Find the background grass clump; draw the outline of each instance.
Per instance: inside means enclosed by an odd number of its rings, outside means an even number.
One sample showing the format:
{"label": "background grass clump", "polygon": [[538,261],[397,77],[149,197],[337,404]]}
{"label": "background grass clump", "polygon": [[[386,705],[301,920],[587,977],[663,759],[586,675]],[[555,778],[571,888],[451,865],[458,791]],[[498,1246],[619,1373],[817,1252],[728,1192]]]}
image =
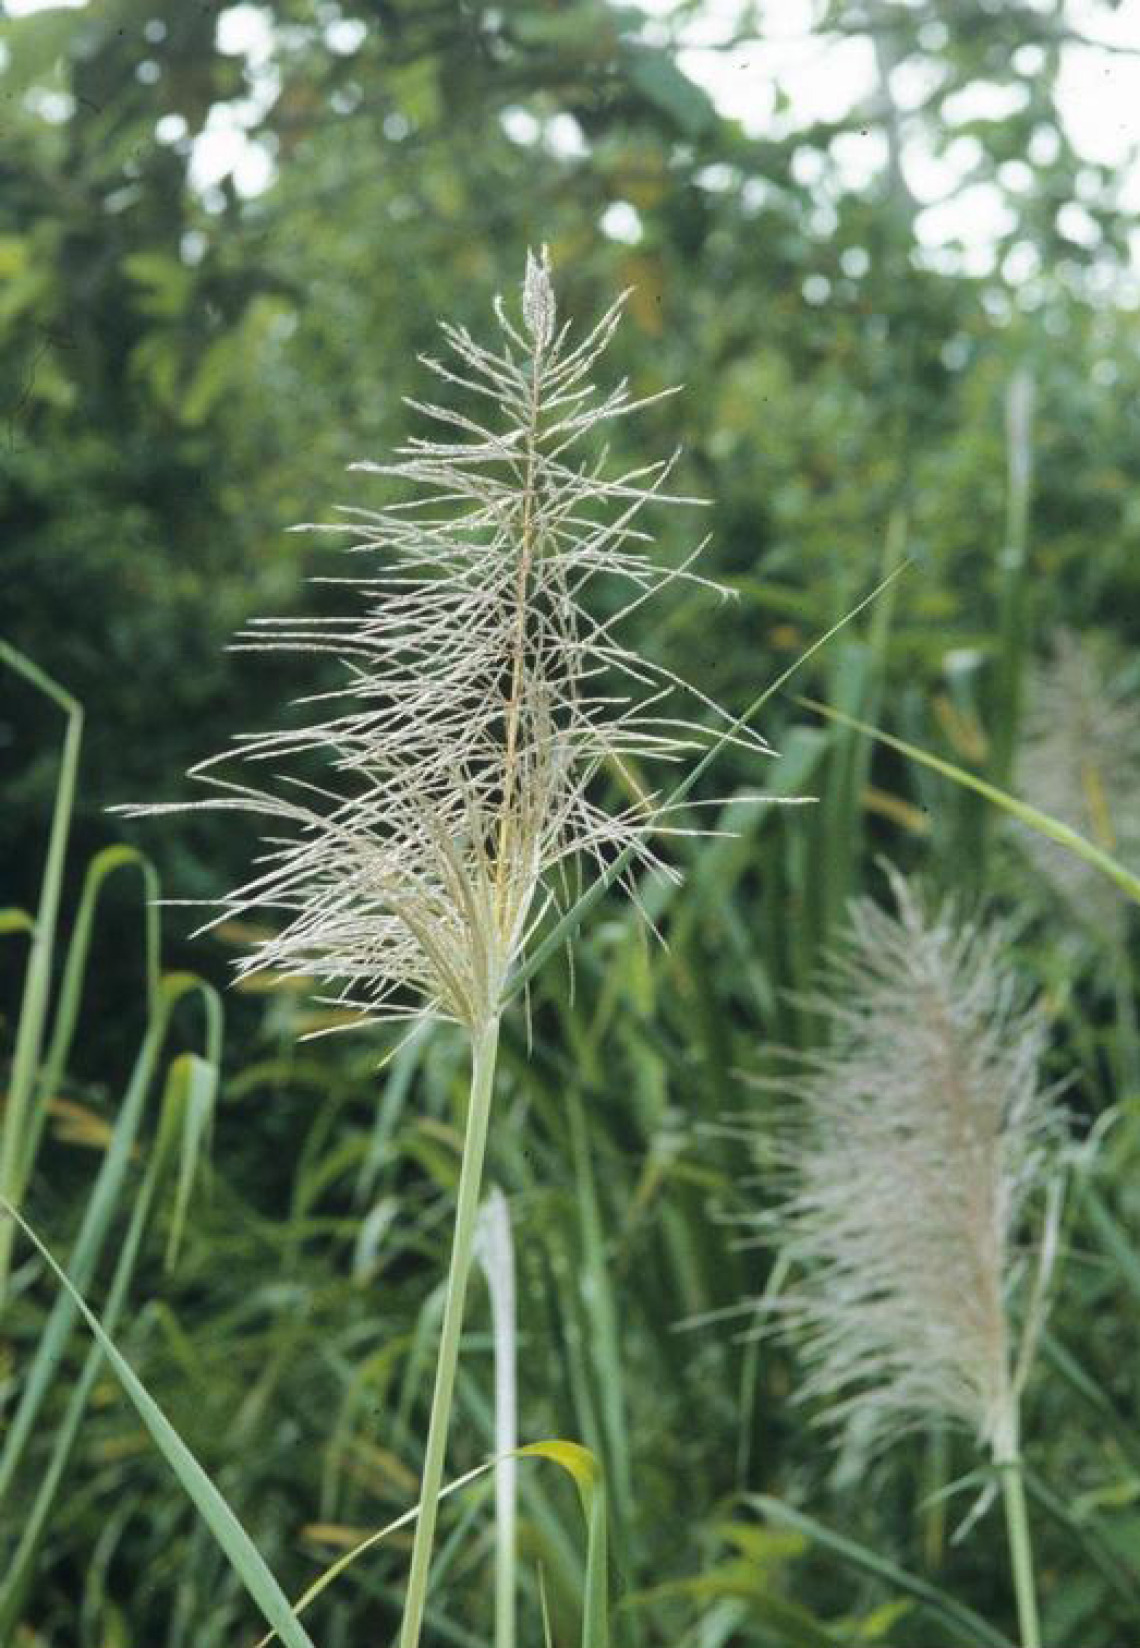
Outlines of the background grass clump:
{"label": "background grass clump", "polygon": [[[810,998],[858,896],[891,907],[882,859],[1005,938],[1001,960],[1042,1013],[1041,1079],[1058,1084],[1072,1155],[1045,1331],[1021,1403],[1022,1457],[1045,1645],[1117,1648],[1140,1630],[1140,1057],[1135,980],[1136,912],[1124,889],[946,774],[945,764],[1047,812],[1134,874],[1140,738],[1140,309],[1128,263],[1132,172],[1076,124],[1065,86],[1092,52],[1113,85],[1135,55],[1108,0],[1070,0],[1048,11],[934,1],[804,7],[811,45],[854,66],[850,107],[824,116],[790,80],[746,119],[683,45],[700,35],[739,79],[765,75],[789,29],[781,5],[637,7],[602,0],[238,6],[95,0],[81,8],[13,6],[0,31],[6,133],[0,161],[0,506],[4,551],[0,933],[1,1177],[243,1524],[287,1597],[417,1499],[468,1086],[464,1038],[450,1027],[399,1036],[302,1038],[337,1021],[300,980],[229,982],[233,960],[268,935],[247,920],[191,943],[191,919],[153,898],[212,898],[243,878],[251,835],[226,815],[184,814],[147,826],[107,815],[119,802],[186,798],[185,768],[298,694],[338,684],[331,662],[232,657],[225,643],[251,616],[338,612],[336,548],[284,530],[324,508],[348,462],[384,458],[405,436],[440,314],[480,335],[493,293],[514,288],[528,247],[549,243],[562,312],[583,330],[631,286],[610,364],[638,396],[685,384],[611,437],[615,469],[684,447],[671,486],[712,502],[657,522],[660,562],[675,567],[707,529],[705,569],[738,599],[683,588],[632,616],[629,644],[738,713],[893,571],[906,568],[766,703],[760,727],[777,760],[726,749],[699,789],[717,837],[668,843],[681,881],[640,886],[663,945],[625,901],[606,895],[565,960],[554,955],[504,1019],[486,1175],[508,1200],[516,1264],[519,1441],[572,1438],[601,1462],[608,1519],[610,1634],[618,1648],[1017,1642],[1002,1517],[969,1436],[931,1422],[884,1450],[833,1449],[806,1402],[798,1347],[771,1330],[773,1301],[798,1281],[769,1232],[780,1179],[763,1147],[787,1104],[773,1089],[788,1056],[819,1054],[828,1025]],[[6,1224],[0,1395],[0,1644],[32,1648],[220,1648],[257,1639],[261,1618],[41,1258]],[[588,1541],[571,1473],[519,1461],[518,1643],[580,1641]],[[424,1640],[468,1645],[491,1640],[496,1559],[492,1474],[443,1501]],[[303,1615],[320,1648],[396,1639],[411,1546],[406,1527],[346,1569]],[[492,1310],[472,1277],[447,1474],[479,1465],[496,1447]],[[930,166],[986,219],[931,212]]]}

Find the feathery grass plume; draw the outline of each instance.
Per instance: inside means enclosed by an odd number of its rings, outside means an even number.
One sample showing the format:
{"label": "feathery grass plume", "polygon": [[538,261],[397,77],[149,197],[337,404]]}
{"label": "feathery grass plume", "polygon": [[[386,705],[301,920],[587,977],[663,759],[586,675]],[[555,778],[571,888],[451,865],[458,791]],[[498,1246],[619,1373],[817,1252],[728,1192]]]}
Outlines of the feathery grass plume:
{"label": "feathery grass plume", "polygon": [[[578,456],[583,440],[659,396],[633,401],[625,383],[599,394],[589,379],[620,318],[620,299],[580,344],[558,327],[546,253],[527,259],[520,331],[497,302],[503,347],[491,352],[458,326],[442,325],[454,360],[424,362],[452,391],[488,408],[487,423],[450,406],[408,403],[455,434],[452,440],[409,439],[392,463],[352,465],[395,483],[409,495],[383,509],[347,508],[348,522],[297,529],[345,532],[355,551],[384,557],[381,565],[348,582],[363,596],[364,609],[349,617],[255,621],[237,643],[244,648],[328,653],[344,662],[350,680],[325,698],[328,717],[303,729],[242,736],[236,753],[249,769],[292,760],[303,770],[270,788],[218,775],[231,750],[192,770],[216,794],[195,806],[253,812],[275,826],[257,875],[224,898],[218,919],[283,912],[288,923],[238,964],[241,973],[270,969],[339,986],[336,1002],[371,1018],[441,1016],[475,1029],[493,1020],[512,964],[560,886],[555,871],[583,855],[602,860],[632,844],[641,865],[662,866],[649,838],[669,828],[666,807],[631,779],[628,758],[674,759],[701,740],[700,730],[663,712],[678,679],[620,644],[617,621],[664,584],[693,573],[654,564],[638,517],[648,502],[689,502],[663,492],[674,458],[606,478],[601,459]],[[584,593],[603,574],[635,587],[622,613],[604,622],[587,612]],[[602,811],[590,794],[603,763],[622,769],[635,799],[617,813]]]}
{"label": "feathery grass plume", "polygon": [[[1018,1401],[1040,1328],[1056,1230],[1057,1199],[1050,1189],[1036,1273],[1015,1245],[1033,1192],[1058,1183],[1052,1168],[1061,1121],[1055,1091],[1043,1086],[1039,1071],[1046,1033],[1041,1013],[1026,1002],[1003,955],[1004,933],[963,923],[950,905],[927,918],[907,881],[889,872],[898,914],[889,915],[867,899],[852,905],[850,938],[811,1003],[830,1032],[828,1042],[786,1086],[796,1110],[777,1148],[788,1194],[769,1222],[803,1277],[783,1302],[790,1330],[801,1338],[806,1376],[799,1395],[826,1403],[823,1418],[850,1429],[865,1447],[880,1445],[923,1422],[946,1420],[969,1427],[999,1467],[1005,1489],[1023,1634],[1028,1645],[1038,1638],[1019,1465]],[[1019,1342],[1010,1306],[1019,1292],[1025,1301]]]}
{"label": "feathery grass plume", "polygon": [[[655,564],[640,514],[649,502],[685,502],[664,491],[674,457],[611,476],[594,438],[605,426],[658,398],[632,399],[626,382],[599,393],[590,376],[621,318],[620,298],[580,343],[558,321],[546,253],[527,257],[519,324],[496,302],[501,343],[488,349],[460,327],[442,326],[452,355],[423,363],[445,384],[448,404],[408,403],[445,430],[446,439],[410,438],[390,464],[356,464],[395,486],[398,500],[380,509],[350,508],[332,529],[349,535],[353,551],[379,558],[353,585],[362,605],[352,617],[257,621],[241,639],[244,647],[330,654],[349,671],[345,686],[320,697],[322,719],[301,729],[243,736],[237,748],[194,769],[214,794],[189,805],[257,814],[273,828],[255,876],[222,900],[219,920],[277,912],[286,924],[239,965],[314,978],[365,1019],[447,1017],[468,1029],[472,1044],[472,1076],[449,1275],[401,1645],[415,1648],[421,1630],[485,1148],[504,989],[542,915],[570,888],[569,866],[615,858],[672,873],[656,855],[652,837],[673,830],[671,805],[643,787],[630,765],[643,759],[673,761],[705,740],[702,730],[668,712],[678,677],[624,647],[615,632],[620,620],[666,583],[695,574]],[[604,574],[632,586],[623,608],[604,620],[587,610],[589,587]],[[633,799],[618,812],[604,811],[593,796],[602,766],[621,774]],[[268,786],[226,778],[216,769],[236,755],[250,769],[295,767]],[[764,742],[736,722],[718,736],[767,753]]]}
{"label": "feathery grass plume", "polygon": [[[1134,695],[1129,699],[1089,642],[1064,629],[1054,636],[1051,659],[1036,666],[1030,677],[1028,707],[1016,769],[1017,789],[1028,802],[1065,824],[1130,867],[1140,864],[1140,717]],[[1031,861],[1083,921],[1119,942],[1123,936],[1130,899],[1088,863],[1033,831],[1019,829],[1018,837]]]}
{"label": "feathery grass plume", "polygon": [[940,1417],[964,1423],[1000,1459],[1016,1453],[1019,1373],[1009,1299],[1025,1274],[1015,1244],[1028,1196],[1047,1180],[1060,1118],[1055,1095],[1041,1085],[1039,1069],[1046,1034],[1041,1014],[1023,1002],[1016,978],[1002,959],[1004,933],[963,924],[949,905],[927,918],[912,887],[891,872],[897,916],[864,899],[852,904],[850,942],[830,966],[824,991],[810,1001],[831,1031],[827,1048],[805,1057],[806,1071],[786,1084],[797,1109],[777,1148],[789,1195],[774,1218],[786,1255],[803,1265],[803,1281],[785,1305],[802,1340],[808,1375],[801,1395],[833,1400],[826,1417],[843,1422],[860,1410],[862,1425],[881,1442],[927,1419]]}

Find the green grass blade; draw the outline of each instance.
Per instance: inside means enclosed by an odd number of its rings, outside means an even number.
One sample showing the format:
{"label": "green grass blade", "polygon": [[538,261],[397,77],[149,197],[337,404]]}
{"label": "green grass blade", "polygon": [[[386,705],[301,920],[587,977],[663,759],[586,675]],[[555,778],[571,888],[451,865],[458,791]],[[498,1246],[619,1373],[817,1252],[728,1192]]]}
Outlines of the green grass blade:
{"label": "green grass blade", "polygon": [[583,1600],[581,1648],[609,1648],[608,1541],[605,1490],[599,1465],[594,1455],[579,1444],[562,1441],[545,1441],[528,1445],[518,1450],[520,1457],[541,1457],[556,1463],[571,1476],[578,1491],[587,1525],[587,1554],[585,1588]]}
{"label": "green grass blade", "polygon": [[288,1600],[231,1508],[148,1392],[71,1281],[29,1225],[9,1202],[0,1199],[0,1209],[17,1223],[42,1256],[89,1327],[155,1443],[218,1542],[247,1591],[288,1648],[314,1648],[312,1641],[294,1614]]}
{"label": "green grass blade", "polygon": [[[525,1445],[514,1451],[512,1458],[536,1457],[555,1462],[572,1477],[579,1494],[588,1528],[587,1567],[583,1615],[582,1648],[608,1648],[608,1590],[605,1494],[596,1460],[590,1450],[569,1441],[554,1440]],[[418,1504],[360,1542],[327,1568],[293,1604],[294,1615],[299,1615],[352,1564],[392,1534],[415,1523],[421,1511]],[[440,1501],[493,1470],[503,1456],[492,1457],[440,1489]],[[273,1629],[258,1641],[254,1648],[269,1648],[277,1631]]]}
{"label": "green grass blade", "polygon": [[[820,874],[816,881],[821,897],[814,942],[818,947],[839,924],[853,892],[865,835],[864,798],[869,778],[871,752],[867,742],[837,728],[831,730],[826,782],[816,823],[819,834]],[[896,581],[871,608],[865,641],[852,634],[833,649],[829,661],[832,684],[827,697],[851,715],[877,721],[882,699],[891,633],[900,588]],[[881,577],[886,578],[905,562],[909,523],[905,505],[894,505],[884,535]]]}
{"label": "green grass blade", "polygon": [[[809,908],[814,907],[813,929],[816,945],[827,942],[828,936],[839,924],[852,892],[863,832],[862,794],[865,784],[862,759],[866,744],[841,728],[833,727],[828,734],[830,744],[823,795],[814,823],[818,831],[816,842],[819,872],[812,882]],[[867,711],[872,689],[872,656],[866,643],[854,636],[839,643],[831,654],[829,699],[840,704],[850,716]]]}
{"label": "green grass blade", "polygon": [[605,1434],[604,1455],[613,1491],[617,1560],[624,1564],[630,1556],[625,1545],[634,1521],[632,1470],[628,1446],[629,1429],[620,1349],[619,1306],[614,1295],[591,1152],[590,1141],[581,1093],[572,1088],[567,1095],[576,1204],[582,1252],[580,1287],[593,1358],[596,1362],[600,1415]]}
{"label": "green grass blade", "polygon": [[[414,1523],[418,1519],[420,1506],[417,1504],[354,1546],[324,1571],[292,1604],[293,1614],[299,1615],[358,1558],[377,1546],[392,1534]],[[438,1497],[442,1500],[492,1470],[497,1460],[491,1459],[478,1466],[441,1488]],[[254,1648],[268,1648],[278,1633],[275,1628],[259,1640]]]}
{"label": "green grass blade", "polygon": [[[119,1205],[132,1154],[172,1008],[181,997],[198,990],[204,997],[207,1015],[207,1049],[215,1064],[219,1057],[216,992],[189,973],[168,975],[162,984],[157,1012],[147,1027],[109,1143],[85,1209],[70,1261],[70,1277],[77,1288],[85,1291],[94,1273]],[[68,1292],[58,1296],[38,1343],[23,1391],[0,1453],[0,1502],[6,1497],[47,1393],[59,1369],[62,1355],[76,1319],[76,1308]]]}
{"label": "green grass blade", "polygon": [[1099,1194],[1091,1184],[1085,1183],[1081,1198],[1082,1210],[1103,1249],[1110,1255],[1118,1269],[1121,1278],[1129,1288],[1136,1299],[1140,1301],[1140,1261],[1131,1242]]}
{"label": "green grass blade", "polygon": [[1040,1337],[1041,1354],[1051,1367],[1089,1407],[1103,1425],[1112,1431],[1114,1439],[1135,1473],[1140,1474],[1140,1438],[1127,1418],[1119,1412],[1111,1398],[1089,1373],[1053,1335],[1045,1328]]}
{"label": "green grass blade", "polygon": [[19,1205],[31,1174],[47,1114],[47,1103],[58,1090],[72,1046],[82,1000],[95,915],[104,883],[120,868],[137,868],[142,878],[144,897],[144,963],[146,972],[148,1016],[156,1011],[160,972],[159,880],[151,863],[134,848],[116,844],[94,855],[86,872],[64,966],[52,1031],[36,1085],[36,1097],[23,1146],[14,1201]]}
{"label": "green grass blade", "polygon": [[966,788],[971,789],[1022,823],[1066,848],[1103,873],[1136,902],[1140,904],[1140,880],[1115,859],[1066,825],[1013,796],[974,774],[920,748],[830,707],[808,699],[798,699],[800,703],[831,720],[848,726]]}
{"label": "green grass blade", "polygon": [[168,1148],[177,1142],[178,1169],[165,1257],[166,1269],[174,1268],[189,1209],[191,1194],[209,1138],[218,1084],[218,1066],[194,1053],[184,1053],[173,1062],[168,1079],[162,1131],[172,1136]]}
{"label": "green grass blade", "polygon": [[754,1628],[759,1625],[766,1627],[764,1642],[778,1641],[780,1648],[846,1648],[838,1637],[804,1608],[779,1596],[770,1587],[770,1577],[763,1568],[746,1558],[737,1558],[709,1568],[696,1576],[667,1581],[624,1599],[624,1607],[639,1610],[657,1602],[682,1599],[699,1605],[701,1624],[713,1613],[716,1604],[730,1598],[744,1605],[733,1613],[738,1626],[746,1620]]}
{"label": "green grass blade", "polygon": [[1025,1472],[1025,1482],[1029,1497],[1064,1530],[1067,1537],[1079,1545],[1089,1562],[1123,1602],[1135,1611],[1140,1603],[1140,1567],[1130,1573],[1122,1567],[1111,1547],[1101,1533],[1099,1519],[1076,1515],[1033,1473]]}
{"label": "green grass blade", "polygon": [[[8,1644],[16,1627],[21,1623],[20,1617],[34,1572],[38,1553],[77,1439],[94,1383],[105,1358],[98,1342],[91,1349],[54,1434],[51,1455],[39,1483],[31,1509],[22,1520],[19,1543],[0,1585],[0,1644]],[[136,1202],[116,1267],[103,1316],[104,1326],[108,1334],[115,1331],[133,1274],[153,1198],[153,1180],[150,1175]]]}
{"label": "green grass blade", "polygon": [[[83,727],[83,712],[79,703],[14,647],[0,640],[0,659],[64,711],[66,723],[46,858],[17,1025],[11,1077],[0,1132],[0,1194],[20,1200],[22,1164],[26,1153],[26,1134],[48,1010],[55,933],[74,800]],[[7,1294],[12,1238],[11,1224],[0,1225],[0,1310]]]}
{"label": "green grass blade", "polygon": [[1000,1633],[978,1614],[925,1579],[913,1574],[855,1541],[836,1533],[807,1514],[766,1495],[748,1495],[747,1501],[773,1522],[803,1534],[859,1571],[869,1574],[918,1601],[961,1634],[970,1648],[1015,1648],[1009,1639]]}
{"label": "green grass blade", "polygon": [[[19,1618],[47,1524],[72,1453],[92,1389],[104,1360],[101,1345],[93,1344],[56,1431],[48,1464],[41,1478],[31,1510],[22,1523],[18,1547],[0,1586],[0,1644],[7,1644]],[[216,1088],[216,1068],[194,1054],[181,1054],[170,1067],[163,1102],[163,1120],[143,1183],[134,1203],[129,1226],[120,1250],[103,1315],[104,1331],[113,1335],[125,1303],[156,1194],[180,1135],[179,1120],[183,1107],[188,1066],[205,1066],[210,1074],[210,1095]]]}
{"label": "green grass blade", "polygon": [[[91,1280],[119,1199],[141,1120],[146,1095],[150,1087],[165,1026],[161,1018],[147,1029],[90,1197],[86,1205],[71,1259],[71,1278],[80,1289],[86,1288]],[[64,1350],[76,1319],[76,1310],[67,1293],[58,1295],[39,1338],[18,1404],[5,1438],[0,1460],[0,1500],[7,1498],[17,1469],[31,1437],[40,1408],[59,1369]]]}

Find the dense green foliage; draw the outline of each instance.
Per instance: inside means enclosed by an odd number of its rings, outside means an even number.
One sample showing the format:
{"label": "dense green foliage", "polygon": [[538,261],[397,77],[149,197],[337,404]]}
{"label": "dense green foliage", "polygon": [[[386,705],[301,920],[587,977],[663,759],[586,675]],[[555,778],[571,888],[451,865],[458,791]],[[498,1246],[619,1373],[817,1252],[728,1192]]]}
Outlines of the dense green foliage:
{"label": "dense green foliage", "polygon": [[[1061,64],[1089,9],[939,0],[819,5],[818,31],[872,42],[881,80],[865,108],[807,127],[779,107],[760,138],[720,115],[640,8],[598,0],[270,0],[263,57],[226,50],[233,16],[211,0],[99,0],[7,20],[1,36],[0,267],[2,634],[84,706],[86,720],[71,833],[34,1099],[48,1117],[25,1212],[115,1330],[120,1347],[243,1521],[286,1594],[415,1501],[466,1091],[465,1047],[449,1030],[413,1038],[384,1069],[369,1037],[298,1041],[330,1019],[294,987],[231,992],[216,1099],[218,1002],[241,931],[191,943],[182,910],[145,932],[135,857],[99,858],[117,842],[147,853],[169,898],[212,897],[240,876],[251,841],[230,819],[123,823],[108,806],[186,796],[185,768],[336,674],[227,655],[226,639],[250,614],[321,610],[337,550],[284,529],[378,497],[376,480],[342,471],[402,439],[439,314],[481,332],[493,293],[516,286],[527,245],[549,242],[563,310],[583,324],[632,287],[612,361],[641,394],[684,383],[622,436],[630,462],[683,446],[679,483],[711,504],[661,520],[661,557],[675,564],[707,530],[707,567],[740,597],[672,596],[638,643],[737,712],[905,559],[906,571],[766,705],[761,728],[780,755],[763,767],[727,754],[702,787],[727,835],[673,846],[683,884],[642,888],[663,945],[616,896],[594,912],[574,948],[574,989],[556,957],[506,1022],[487,1171],[510,1199],[519,1266],[520,1438],[581,1441],[604,1465],[618,1647],[883,1643],[938,1648],[979,1640],[936,1600],[951,1596],[1014,1641],[1014,1613],[998,1512],[951,1540],[984,1484],[967,1439],[921,1434],[871,1461],[836,1455],[796,1398],[795,1350],[752,1330],[776,1257],[747,1230],[772,1193],[762,1149],[773,1046],[810,1047],[818,1026],[801,1000],[855,893],[884,893],[877,854],[1014,923],[1017,968],[1048,1002],[1050,1057],[1078,1137],[1103,1141],[1069,1197],[1050,1337],[1027,1391],[1024,1438],[1047,1645],[1120,1648],[1140,1627],[1139,1058],[1128,911],[1059,881],[1002,816],[975,795],[797,704],[795,689],[1016,790],[1036,676],[1063,628],[1079,636],[1126,707],[1140,702],[1140,328],[1115,177],[1073,150],[1055,102]],[[215,1648],[254,1640],[259,1618],[83,1329],[69,1322],[0,1503],[0,1571],[25,1539],[52,1451],[76,1427],[20,1592],[0,1594],[0,1642],[34,1648]],[[0,732],[10,758],[0,822],[0,904],[36,910],[59,771],[61,712],[28,678],[4,672]],[[576,1642],[586,1541],[572,1486],[545,1462],[521,1464],[520,1643],[541,1643],[540,1571],[555,1644]],[[494,1514],[489,1476],[448,1502],[427,1620],[432,1643],[490,1641]],[[931,245],[905,175],[908,143],[943,155],[966,139],[972,176],[1006,203],[991,260]],[[350,1566],[305,1617],[320,1648],[394,1639],[409,1548],[404,1532]],[[0,1344],[5,1448],[57,1295],[43,1263],[19,1243]],[[474,1286],[450,1461],[455,1476],[492,1450],[489,1311]],[[27,926],[3,919],[2,1070],[15,1093]],[[195,168],[228,119],[262,155],[266,187],[244,192]],[[1127,712],[1098,743],[1095,702],[1083,748],[1094,800],[1129,767]],[[757,1498],[782,1501],[935,1588],[925,1599]],[[1070,822],[1132,861],[1122,824],[1076,794]],[[873,128],[885,159],[872,181],[850,180],[844,142]],[[71,978],[83,899],[98,881],[88,972]],[[970,114],[976,88],[1002,89],[1000,117]],[[759,1143],[754,1161],[724,1124],[743,1115]]]}

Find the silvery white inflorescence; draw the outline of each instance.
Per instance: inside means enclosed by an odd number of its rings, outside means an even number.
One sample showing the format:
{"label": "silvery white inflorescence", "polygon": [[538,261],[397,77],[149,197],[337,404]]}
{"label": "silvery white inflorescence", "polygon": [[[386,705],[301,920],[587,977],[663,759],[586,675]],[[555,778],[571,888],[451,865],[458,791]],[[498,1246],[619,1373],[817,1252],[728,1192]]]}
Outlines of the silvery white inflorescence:
{"label": "silvery white inflorescence", "polygon": [[[1135,696],[1125,695],[1089,642],[1063,630],[1054,637],[1051,658],[1037,665],[1030,675],[1026,720],[1016,768],[1016,789],[1026,800],[1134,869],[1140,861],[1140,721]],[[1124,932],[1131,901],[1093,866],[1035,831],[1020,827],[1017,838],[1039,870],[1084,922],[1120,942]]]}
{"label": "silvery white inflorescence", "polygon": [[[216,793],[196,806],[255,812],[273,823],[256,876],[224,898],[219,919],[268,911],[288,921],[239,964],[243,972],[272,968],[337,987],[336,1000],[373,1017],[440,1015],[477,1028],[494,1017],[512,966],[560,884],[556,871],[581,854],[603,859],[630,846],[643,864],[657,864],[650,838],[665,829],[668,809],[627,775],[634,802],[615,815],[591,799],[598,769],[637,757],[674,758],[702,735],[663,711],[677,678],[623,647],[614,632],[619,619],[671,578],[692,576],[654,564],[638,516],[649,501],[681,502],[662,491],[672,458],[607,479],[601,457],[580,449],[602,426],[639,408],[624,382],[600,394],[589,377],[620,319],[621,299],[579,344],[558,323],[546,254],[527,258],[519,328],[496,302],[501,345],[487,349],[461,328],[443,324],[451,359],[425,362],[466,410],[408,402],[450,432],[447,440],[410,439],[391,463],[354,465],[396,484],[401,499],[380,510],[344,509],[350,520],[325,529],[350,534],[354,551],[376,558],[368,576],[346,580],[363,596],[363,610],[343,618],[260,620],[239,639],[245,647],[332,653],[351,675],[318,725],[240,737],[236,755],[251,768],[299,760],[301,773],[267,788],[218,775],[233,750],[193,770]],[[586,611],[584,592],[599,575],[625,579],[636,591],[621,613],[605,622]]]}
{"label": "silvery white inflorescence", "polygon": [[801,1396],[826,1399],[829,1421],[857,1421],[860,1439],[874,1446],[919,1422],[948,1418],[970,1427],[1000,1463],[1017,1455],[1017,1402],[1039,1326],[1053,1237],[1053,1218],[1048,1213],[1035,1286],[1031,1286],[1019,1345],[1015,1344],[1009,1303],[1029,1269],[1014,1247],[1030,1193],[1047,1181],[1060,1121],[1055,1096],[1039,1080],[1045,1028],[1001,956],[1006,935],[960,923],[948,907],[929,919],[905,880],[892,874],[897,918],[864,900],[853,906],[850,942],[828,975],[826,993],[812,1001],[831,1033],[826,1050],[809,1057],[804,1074],[786,1085],[795,1110],[777,1151],[787,1179],[787,1199],[770,1222],[803,1274],[784,1304],[790,1326],[802,1339],[807,1374]]}

